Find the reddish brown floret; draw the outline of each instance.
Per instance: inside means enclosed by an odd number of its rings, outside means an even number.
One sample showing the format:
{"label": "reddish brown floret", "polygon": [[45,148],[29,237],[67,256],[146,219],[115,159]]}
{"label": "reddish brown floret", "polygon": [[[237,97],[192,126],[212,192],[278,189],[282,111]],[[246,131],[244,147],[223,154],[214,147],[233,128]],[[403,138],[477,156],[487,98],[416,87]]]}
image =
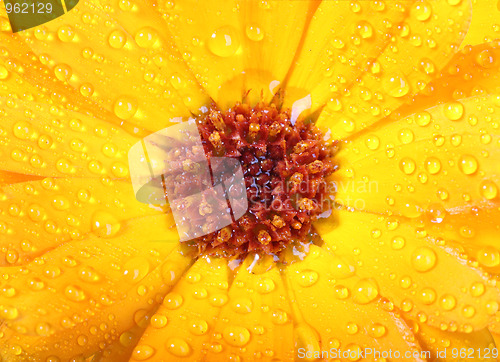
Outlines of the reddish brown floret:
{"label": "reddish brown floret", "polygon": [[279,110],[273,105],[259,104],[253,108],[245,104],[237,104],[232,108],[224,112],[212,109],[198,120],[202,141],[207,157],[227,157],[238,158],[243,168],[249,207],[247,213],[231,225],[217,232],[204,236],[193,241],[202,253],[225,255],[243,255],[249,252],[256,251],[267,253],[277,253],[284,249],[286,245],[294,241],[304,241],[311,230],[311,223],[327,208],[331,207],[330,188],[325,178],[334,171],[334,166],[332,162],[333,148],[326,143],[321,132],[312,124],[299,119],[295,124],[290,121],[290,110]]}

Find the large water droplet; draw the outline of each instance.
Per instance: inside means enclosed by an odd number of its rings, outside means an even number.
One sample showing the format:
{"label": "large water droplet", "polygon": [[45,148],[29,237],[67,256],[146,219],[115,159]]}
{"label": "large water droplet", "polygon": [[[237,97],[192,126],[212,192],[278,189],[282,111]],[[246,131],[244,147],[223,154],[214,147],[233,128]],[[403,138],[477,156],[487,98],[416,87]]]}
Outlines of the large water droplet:
{"label": "large water droplet", "polygon": [[420,247],[415,249],[412,255],[411,260],[413,266],[417,271],[421,272],[425,272],[431,270],[436,264],[437,257],[434,251],[428,247]]}
{"label": "large water droplet", "polygon": [[223,333],[223,337],[226,342],[232,346],[241,347],[245,346],[250,340],[250,333],[247,328],[236,326],[229,326],[224,329]]}
{"label": "large water droplet", "polygon": [[410,90],[409,82],[403,74],[396,73],[391,75],[386,76],[383,80],[383,88],[390,96],[398,98],[398,97],[402,97],[408,94]]}
{"label": "large water droplet", "polygon": [[211,52],[216,55],[222,57],[228,57],[234,55],[240,47],[240,42],[236,31],[233,27],[229,26],[225,26],[216,30],[210,37],[208,41],[208,47]]}
{"label": "large water droplet", "polygon": [[246,27],[246,34],[249,39],[253,41],[261,41],[264,37],[264,32],[259,27],[251,25],[250,25]]}
{"label": "large water droplet", "polygon": [[478,167],[478,163],[475,157],[471,155],[462,155],[460,159],[458,164],[460,169],[463,173],[467,175],[471,175],[475,173],[477,171]]}
{"label": "large water droplet", "polygon": [[96,235],[103,238],[109,238],[113,237],[118,233],[121,228],[121,224],[114,216],[107,212],[103,211],[98,211],[92,216],[91,225],[93,233]]}

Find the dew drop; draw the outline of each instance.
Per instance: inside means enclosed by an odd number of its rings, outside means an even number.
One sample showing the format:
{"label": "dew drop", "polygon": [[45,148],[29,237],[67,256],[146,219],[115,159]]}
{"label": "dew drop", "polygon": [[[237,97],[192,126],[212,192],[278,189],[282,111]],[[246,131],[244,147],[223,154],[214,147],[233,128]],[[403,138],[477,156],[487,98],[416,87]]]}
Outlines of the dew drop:
{"label": "dew drop", "polygon": [[436,291],[431,288],[425,288],[421,290],[419,294],[419,298],[423,304],[428,305],[429,305],[435,302],[436,298]]}
{"label": "dew drop", "polygon": [[234,55],[240,47],[240,44],[237,33],[233,27],[229,26],[225,26],[218,29],[214,32],[212,34],[208,41],[208,47],[211,52],[215,55],[222,57],[228,57]]}
{"label": "dew drop", "polygon": [[426,272],[432,269],[436,264],[437,257],[434,251],[428,247],[420,247],[415,249],[412,255],[411,260],[413,266],[417,271],[422,272]]}
{"label": "dew drop", "polygon": [[194,335],[199,336],[203,335],[207,333],[209,327],[207,322],[204,320],[194,320],[189,323],[189,331]]}
{"label": "dew drop", "polygon": [[109,35],[108,40],[109,45],[113,48],[118,49],[122,48],[126,43],[127,39],[127,37],[125,33],[121,30],[115,30]]}
{"label": "dew drop", "polygon": [[479,65],[484,68],[491,68],[495,66],[496,59],[492,51],[488,49],[482,51],[477,55],[476,60]]}
{"label": "dew drop", "polygon": [[135,40],[138,46],[142,48],[152,48],[158,40],[158,35],[155,29],[154,29],[150,27],[145,27],[141,29],[135,34]]}
{"label": "dew drop", "polygon": [[386,92],[391,96],[397,98],[402,97],[408,94],[410,90],[409,82],[404,75],[400,74],[392,74],[384,78],[383,83],[383,87]]}
{"label": "dew drop", "polygon": [[6,80],[9,75],[9,73],[6,67],[2,65],[0,65],[0,80]]}
{"label": "dew drop", "polygon": [[451,295],[447,294],[446,294],[442,296],[439,302],[440,305],[444,310],[449,311],[455,308],[456,304],[456,298]]}
{"label": "dew drop", "polygon": [[478,251],[477,254],[477,258],[480,264],[487,267],[495,267],[499,265],[500,265],[500,255],[499,251],[495,248],[490,246],[486,246]]}
{"label": "dew drop", "polygon": [[361,21],[357,24],[356,28],[357,32],[361,38],[366,39],[371,38],[373,35],[373,28],[371,24],[366,21]]}
{"label": "dew drop", "polygon": [[374,281],[367,279],[361,279],[355,284],[353,292],[353,297],[356,302],[360,304],[366,304],[374,300],[378,295],[378,288]]}
{"label": "dew drop", "polygon": [[98,211],[93,214],[91,221],[91,227],[94,234],[102,238],[109,238],[114,237],[118,233],[121,228],[121,224],[114,216],[107,212],[103,211]]}
{"label": "dew drop", "polygon": [[250,25],[246,27],[246,34],[249,39],[253,41],[260,41],[264,38],[264,34],[262,30],[259,27]]}
{"label": "dew drop", "polygon": [[401,172],[402,170],[405,174],[410,175],[414,173],[416,168],[416,164],[415,161],[409,158],[403,158],[400,162],[399,167],[400,165]]}
{"label": "dew drop", "polygon": [[140,345],[136,346],[133,352],[133,358],[137,360],[142,361],[149,359],[156,353],[155,349],[148,345],[141,344],[143,345]]}
{"label": "dew drop", "polygon": [[152,316],[151,319],[150,323],[153,328],[155,328],[159,329],[164,327],[167,325],[168,321],[167,317],[161,314],[156,314]]}
{"label": "dew drop", "polygon": [[401,250],[405,245],[405,240],[403,237],[397,236],[398,237],[394,237],[391,242],[391,247],[395,250]]}
{"label": "dew drop", "polygon": [[456,121],[459,120],[463,117],[464,113],[464,107],[462,103],[458,102],[451,102],[453,103],[448,103],[444,108],[444,113],[447,118],[452,121]]}
{"label": "dew drop", "polygon": [[303,270],[303,271],[299,273],[297,283],[303,287],[309,287],[315,284],[318,280],[319,276],[317,272],[312,270]]}
{"label": "dew drop", "polygon": [[224,329],[223,333],[223,337],[226,342],[232,346],[241,347],[245,346],[250,340],[250,333],[247,328],[236,326],[229,326]]}
{"label": "dew drop", "polygon": [[460,169],[463,173],[467,175],[471,175],[475,173],[477,171],[478,167],[478,163],[475,157],[471,155],[464,155],[460,157],[459,162],[458,164]]}
{"label": "dew drop", "polygon": [[129,119],[133,117],[137,111],[138,105],[136,100],[130,97],[124,96],[120,96],[114,104],[114,112],[117,117],[121,119],[125,120]]}
{"label": "dew drop", "polygon": [[496,184],[492,181],[488,180],[485,180],[481,182],[480,187],[480,191],[483,196],[484,197],[489,200],[495,199],[498,195],[498,188]]}
{"label": "dew drop", "polygon": [[432,9],[430,4],[428,2],[424,1],[419,1],[414,4],[412,8],[412,15],[414,15],[417,20],[421,21],[425,21],[429,19],[432,13]]}
{"label": "dew drop", "polygon": [[374,150],[378,149],[380,144],[380,141],[378,137],[374,135],[372,135],[368,137],[365,142],[366,145],[369,149]]}
{"label": "dew drop", "polygon": [[406,144],[410,144],[414,139],[414,133],[409,129],[401,129],[398,135],[398,139],[399,139],[401,143]]}
{"label": "dew drop", "polygon": [[187,357],[191,352],[191,348],[188,343],[184,340],[180,338],[171,338],[166,342],[166,347],[169,352],[175,356],[180,357]]}
{"label": "dew drop", "polygon": [[439,172],[441,169],[441,164],[440,160],[434,157],[428,157],[425,161],[425,167],[428,172],[433,175],[439,173]]}
{"label": "dew drop", "polygon": [[86,296],[84,291],[80,288],[74,285],[70,285],[66,287],[65,291],[65,295],[68,299],[76,302],[80,302],[84,300],[85,300]]}
{"label": "dew drop", "polygon": [[75,36],[75,34],[74,29],[70,26],[63,26],[58,29],[58,38],[63,42],[69,42],[73,40]]}
{"label": "dew drop", "polygon": [[150,269],[150,265],[147,259],[140,257],[136,257],[129,260],[124,264],[123,269],[123,274],[124,278],[128,283],[135,284],[144,278],[148,273]]}

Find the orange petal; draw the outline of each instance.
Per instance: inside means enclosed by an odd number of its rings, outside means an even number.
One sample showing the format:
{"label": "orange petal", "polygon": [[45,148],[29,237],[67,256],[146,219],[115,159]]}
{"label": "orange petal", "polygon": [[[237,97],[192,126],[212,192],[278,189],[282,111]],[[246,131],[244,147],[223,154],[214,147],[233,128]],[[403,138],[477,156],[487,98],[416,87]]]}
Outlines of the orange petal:
{"label": "orange petal", "polygon": [[2,187],[6,185],[17,183],[21,183],[31,181],[39,180],[42,178],[38,176],[21,174],[0,170],[0,187]]}
{"label": "orange petal", "polygon": [[205,355],[210,347],[209,343],[210,337],[220,311],[221,306],[227,303],[228,275],[227,259],[222,259],[204,257],[197,260],[186,275],[185,274],[172,291],[165,297],[161,306],[151,318],[149,326],[132,354],[132,361],[156,360],[171,361],[184,360],[186,356],[191,360],[201,360]]}
{"label": "orange petal", "polygon": [[463,46],[469,45],[473,45],[485,42],[489,42],[496,39],[500,39],[500,3],[496,0],[472,0],[472,17],[471,24],[463,43]]}
{"label": "orange petal", "polygon": [[227,303],[222,307],[211,337],[209,350],[206,359],[208,361],[215,361],[228,360],[235,356],[247,360],[271,360],[275,358],[286,361],[293,359],[293,352],[294,338],[290,307],[279,271],[273,262],[269,270],[258,271],[252,268],[250,257],[239,267],[229,290],[229,298]]}
{"label": "orange petal", "polygon": [[356,67],[364,69],[364,73],[356,79],[350,79],[344,84],[337,84],[338,91],[320,114],[317,125],[330,128],[333,139],[342,139],[363,129],[389,114],[404,103],[408,103],[413,95],[419,92],[437,75],[436,71],[443,67],[454,54],[464,37],[470,18],[470,1],[463,1],[453,6],[449,1],[429,1],[421,0],[405,6],[405,11],[409,12],[407,20],[401,25],[397,33],[380,53],[375,55],[375,59],[368,59]]}
{"label": "orange petal", "polygon": [[[378,295],[378,288],[372,279],[361,279],[353,275],[353,267],[338,257],[317,246],[311,246],[309,253],[303,260],[286,267],[285,274],[289,284],[292,305],[295,311],[295,318],[300,317],[295,326],[296,353],[303,358],[309,356],[309,360],[322,351],[339,351],[357,356],[358,353],[373,353],[359,356],[366,360],[378,360],[374,354],[397,350],[402,356],[409,352],[415,362],[426,360],[419,357],[420,348],[413,334],[403,320],[398,316],[390,302],[382,300]],[[341,358],[330,354],[331,359]]]}
{"label": "orange petal", "polygon": [[417,332],[416,334],[418,339],[425,350],[431,353],[429,360],[450,361],[464,362],[474,360],[497,361],[494,352],[496,348],[495,343],[491,334],[487,329],[480,330],[472,333],[464,333],[443,331],[439,329],[428,326],[424,324],[418,324],[416,327]]}
{"label": "orange petal", "polygon": [[[92,357],[100,362],[118,362],[129,361],[133,351],[147,327],[143,324],[147,323],[140,323],[140,325],[136,325],[130,329],[122,333],[117,340],[112,343],[95,354]],[[151,315],[148,315],[148,320],[150,319]]]}
{"label": "orange petal", "polygon": [[[1,225],[0,242],[3,248],[0,259],[0,265],[24,264],[51,249],[69,241],[82,239],[92,232],[96,235],[119,237],[127,232],[124,222],[130,219],[166,212],[138,202],[129,183],[108,180],[82,179],[47,178],[41,181],[35,181],[4,186],[0,195]],[[171,226],[174,221],[169,220]]]}
{"label": "orange petal", "polygon": [[337,214],[314,224],[328,248],[354,262],[359,277],[371,277],[376,280],[382,295],[389,298],[404,312],[422,321],[443,329],[455,328],[459,331],[468,332],[486,327],[499,307],[496,302],[500,296],[500,291],[492,286],[494,284],[486,273],[470,264],[460,256],[460,251],[449,245],[448,241],[434,236],[421,227],[413,225],[405,218],[385,217],[367,213],[339,210]]}
{"label": "orange petal", "polygon": [[222,108],[226,108],[243,99],[247,91],[251,91],[249,96],[251,100],[260,99],[262,93],[264,100],[269,100],[278,86],[283,80],[294,57],[308,19],[308,11],[316,5],[307,1],[288,2],[282,1],[265,2],[239,1],[232,0],[223,2],[205,1],[160,2],[159,8],[168,23],[176,44],[193,73],[212,98]]}
{"label": "orange petal", "polygon": [[129,148],[139,140],[120,129],[96,119],[77,112],[60,109],[47,103],[39,103],[8,98],[0,100],[3,143],[0,153],[0,169],[18,173],[44,176],[67,177],[78,177],[99,178],[105,176],[115,179],[128,179],[129,175],[127,156]]}
{"label": "orange petal", "polygon": [[500,137],[494,117],[500,109],[500,96],[494,96],[480,96],[458,100],[431,108],[398,121],[384,124],[345,143],[337,157],[340,168],[331,178],[337,183],[336,201],[349,207],[381,213],[390,213],[413,218],[439,207],[450,213],[457,213],[472,206],[481,207],[496,207],[498,198],[497,191],[500,184],[500,147]]}
{"label": "orange petal", "polygon": [[[171,42],[167,25],[151,3],[131,3],[121,2],[118,7],[114,1],[82,1],[71,11],[63,16],[43,25],[3,39],[2,43],[12,47],[12,53],[8,56],[19,62],[20,66],[32,67],[33,60],[27,63],[25,50],[28,46],[40,61],[41,68],[49,69],[49,73],[62,83],[79,92],[81,98],[86,97],[111,113],[118,119],[151,131],[156,131],[169,125],[169,118],[190,115],[190,110],[196,111],[199,107],[207,103],[207,98],[184,64],[181,56]],[[14,47],[21,42],[22,50]]]}
{"label": "orange petal", "polygon": [[180,254],[178,250],[178,235],[169,227],[165,214],[129,221],[123,226],[127,233],[108,239],[91,236],[83,240],[68,243],[46,254],[18,271],[8,268],[3,269],[5,280],[0,298],[3,338],[0,352],[4,358],[14,358],[14,355],[42,359],[54,354],[65,359],[81,354],[85,356],[91,355],[119,338],[121,334],[137,324],[141,326],[148,322],[148,317],[191,262],[192,256]]}

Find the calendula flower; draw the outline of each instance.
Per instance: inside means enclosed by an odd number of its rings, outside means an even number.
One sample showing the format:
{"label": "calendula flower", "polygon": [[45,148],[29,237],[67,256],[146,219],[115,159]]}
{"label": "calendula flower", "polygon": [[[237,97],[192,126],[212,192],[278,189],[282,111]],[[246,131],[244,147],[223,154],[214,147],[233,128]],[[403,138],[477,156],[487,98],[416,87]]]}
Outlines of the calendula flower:
{"label": "calendula flower", "polygon": [[[0,355],[6,361],[113,361],[340,360],[497,360],[494,335],[500,332],[498,317],[500,257],[499,231],[500,137],[500,72],[499,13],[497,1],[440,0],[298,1],[83,0],[70,12],[46,24],[13,34],[3,5],[0,20],[0,257],[2,281],[0,292]],[[237,158],[242,164],[251,208],[241,219],[221,230],[187,242],[181,242],[168,206],[138,202],[131,181],[134,170],[129,167],[128,151],[140,141],[188,117],[196,120],[207,155]],[[214,209],[203,199],[196,211],[208,220]],[[191,159],[181,165],[186,173],[197,169]],[[283,208],[271,204],[279,199]]]}

